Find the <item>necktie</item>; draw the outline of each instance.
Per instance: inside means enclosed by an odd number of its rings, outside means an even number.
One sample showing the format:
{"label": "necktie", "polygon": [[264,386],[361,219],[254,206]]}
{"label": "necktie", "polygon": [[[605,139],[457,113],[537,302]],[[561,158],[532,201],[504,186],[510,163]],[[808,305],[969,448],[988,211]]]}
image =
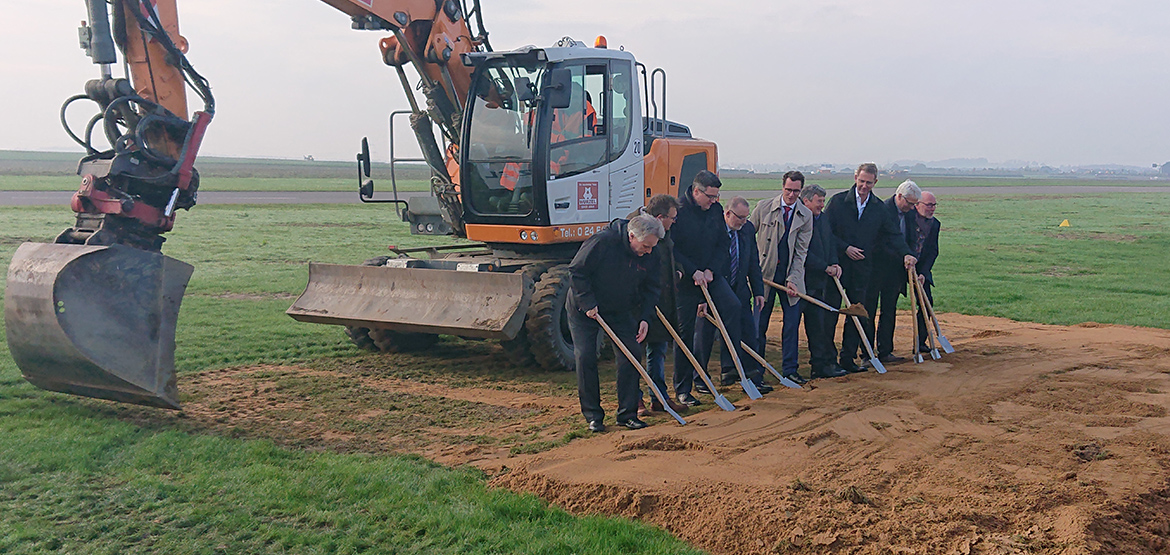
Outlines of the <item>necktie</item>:
{"label": "necktie", "polygon": [[730,253],[731,258],[730,267],[730,280],[733,284],[737,277],[739,262],[739,256],[737,234],[735,230],[730,230],[729,235],[731,240]]}
{"label": "necktie", "polygon": [[899,226],[900,224],[900,229],[904,237],[906,234],[906,212],[900,212],[900,219]]}
{"label": "necktie", "polygon": [[786,228],[790,226],[791,220],[790,215],[793,207],[788,206],[784,206],[784,220]]}

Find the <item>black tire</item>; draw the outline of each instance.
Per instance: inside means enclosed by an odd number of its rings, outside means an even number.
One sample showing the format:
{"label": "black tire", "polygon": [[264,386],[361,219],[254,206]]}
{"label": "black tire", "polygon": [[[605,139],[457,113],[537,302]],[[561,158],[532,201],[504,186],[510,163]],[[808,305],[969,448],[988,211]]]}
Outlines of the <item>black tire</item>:
{"label": "black tire", "polygon": [[[438,339],[438,335],[394,331],[377,329],[373,330],[363,327],[348,327],[344,328],[346,334],[355,345],[365,350],[388,352],[394,353],[420,350],[428,348],[436,343]],[[384,266],[391,256],[379,256],[364,261],[362,265],[367,266]]]}
{"label": "black tire", "polygon": [[[522,325],[514,339],[499,341],[505,354],[512,363],[520,367],[534,367],[538,364],[531,352],[531,343],[527,332],[526,325]],[[542,276],[548,270],[548,264],[534,263],[525,266],[516,272],[526,274],[533,282],[538,284]]]}
{"label": "black tire", "polygon": [[362,327],[353,327],[345,326],[345,333],[356,346],[364,350],[376,351],[379,349],[369,335],[370,329]]}
{"label": "black tire", "polygon": [[437,343],[439,336],[435,334],[401,332],[383,329],[374,329],[369,331],[368,336],[380,351],[390,353],[396,353],[418,351],[427,349]]}
{"label": "black tire", "polygon": [[567,265],[558,265],[550,269],[536,286],[525,324],[531,352],[533,357],[542,368],[552,371],[574,371],[575,366],[572,340],[569,331],[565,306],[570,286],[570,279]]}

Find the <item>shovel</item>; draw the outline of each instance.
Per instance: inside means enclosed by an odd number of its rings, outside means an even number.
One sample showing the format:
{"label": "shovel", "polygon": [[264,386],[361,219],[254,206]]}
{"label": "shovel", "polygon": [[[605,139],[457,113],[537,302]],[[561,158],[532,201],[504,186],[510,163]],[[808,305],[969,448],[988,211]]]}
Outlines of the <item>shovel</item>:
{"label": "shovel", "polygon": [[715,323],[721,334],[738,372],[741,378],[741,385],[749,398],[753,400],[762,398],[762,394],[751,380],[747,378],[738,355],[737,350],[719,315],[718,311],[710,295],[705,283],[700,286],[707,301],[710,312],[714,315]]}
{"label": "shovel", "polygon": [[[919,349],[919,342],[917,322],[918,314],[918,298],[917,288],[910,284],[911,288],[908,295],[911,307],[912,317],[913,339],[913,358],[916,363],[922,363],[924,360]],[[917,279],[914,268],[907,268],[908,279],[910,283],[917,284]]]}
{"label": "shovel", "polygon": [[942,333],[940,325],[932,306],[931,301],[924,296],[923,297],[925,306],[931,320],[940,345],[945,353],[954,353],[955,351],[946,337]]}
{"label": "shovel", "polygon": [[656,309],[657,315],[676,343],[691,362],[697,372],[708,387],[714,397],[716,405],[726,411],[735,411],[736,407],[723,395],[718,391],[710,377],[705,370],[699,363],[690,350],[671,325],[660,309]]}
{"label": "shovel", "polygon": [[[941,357],[937,347],[936,335],[931,325],[926,325],[927,335],[929,341],[931,358],[938,361]],[[919,297],[920,307],[923,311],[923,315],[924,323],[929,317],[929,311],[925,308],[928,301],[923,285],[919,281],[915,280],[915,284]],[[914,324],[917,330],[917,320]]]}
{"label": "shovel", "polygon": [[[870,316],[862,304],[858,303],[849,304],[845,309],[838,309],[831,306],[826,303],[796,290],[791,290],[799,297],[819,307],[831,312],[847,315],[863,317],[869,319]],[[767,285],[780,291],[790,291],[787,288],[765,278],[763,282]]]}
{"label": "shovel", "polygon": [[682,425],[686,425],[686,421],[676,412],[670,408],[663,393],[657,387],[647,372],[636,357],[629,351],[623,343],[598,313],[595,318],[611,339],[615,345],[617,345],[627,358],[635,367],[663,406],[665,410]]}
{"label": "shovel", "polygon": [[[740,346],[764,367],[777,377],[781,384],[787,387],[795,389],[804,389],[790,379],[781,374],[760,355],[747,345],[745,342],[741,341]],[[712,324],[716,323],[710,314],[707,314],[707,318]]]}
{"label": "shovel", "polygon": [[[857,331],[870,357],[869,362],[879,374],[883,374],[887,371],[876,355],[861,324],[859,316],[851,315]],[[848,305],[850,302],[846,292],[838,277],[834,276],[834,280],[844,302]]]}

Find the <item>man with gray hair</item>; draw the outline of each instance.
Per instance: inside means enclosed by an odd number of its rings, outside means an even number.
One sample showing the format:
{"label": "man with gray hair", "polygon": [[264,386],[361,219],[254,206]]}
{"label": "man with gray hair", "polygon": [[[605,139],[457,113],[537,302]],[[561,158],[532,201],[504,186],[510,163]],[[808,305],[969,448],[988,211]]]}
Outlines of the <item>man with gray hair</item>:
{"label": "man with gray hair", "polygon": [[921,198],[921,190],[914,181],[906,180],[898,186],[895,194],[885,201],[885,207],[898,226],[906,250],[886,248],[880,252],[877,276],[879,291],[879,311],[876,334],[876,351],[879,361],[886,363],[903,362],[905,358],[893,354],[894,349],[893,340],[895,329],[897,304],[899,295],[907,295],[907,274],[903,257],[905,251],[917,256],[913,247],[917,242],[918,235],[916,206]]}
{"label": "man with gray hair", "polygon": [[[651,320],[656,318],[654,310],[660,295],[659,255],[650,255],[665,235],[664,226],[656,217],[644,214],[627,221],[615,220],[604,230],[585,241],[568,267],[571,285],[567,306],[569,328],[573,340],[580,407],[592,432],[604,432],[604,411],[601,406],[600,399],[596,344],[600,326],[596,319],[602,316],[629,351],[640,358]],[[618,408],[616,414],[617,423],[629,429],[640,429],[647,425],[637,417],[637,407],[640,396],[638,371],[626,357],[616,357]]]}
{"label": "man with gray hair", "polygon": [[[801,202],[813,213],[813,229],[805,261],[805,283],[808,294],[836,306],[840,304],[841,297],[832,279],[841,277],[842,269],[839,263],[835,236],[832,232],[828,217],[824,212],[827,193],[819,184],[807,184],[800,193]],[[830,318],[828,312],[810,303],[801,303],[809,354],[809,361],[811,368],[811,379],[842,377],[848,373],[837,365],[837,350],[834,344],[836,318]]]}

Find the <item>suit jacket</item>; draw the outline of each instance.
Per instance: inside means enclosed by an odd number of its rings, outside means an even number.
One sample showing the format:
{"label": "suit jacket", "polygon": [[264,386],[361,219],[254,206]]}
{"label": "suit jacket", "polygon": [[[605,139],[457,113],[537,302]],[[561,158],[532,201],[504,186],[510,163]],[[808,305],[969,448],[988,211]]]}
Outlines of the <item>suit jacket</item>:
{"label": "suit jacket", "polygon": [[813,229],[805,263],[805,282],[809,290],[821,290],[829,285],[830,277],[824,272],[828,267],[839,263],[837,253],[836,237],[832,234],[828,215],[823,212],[819,218],[814,215]]}
{"label": "suit jacket", "polygon": [[[868,280],[874,277],[875,262],[880,255],[879,251],[884,248],[890,252],[904,257],[909,251],[898,225],[882,201],[872,192],[863,212],[859,217],[856,205],[856,185],[847,190],[837,193],[830,200],[825,210],[830,219],[830,226],[836,239],[839,262],[851,280]],[[863,250],[865,258],[859,261],[853,261],[844,252],[849,245]]]}
{"label": "suit jacket", "polygon": [[[729,284],[740,300],[749,299],[754,296],[764,296],[764,291],[759,252],[756,245],[756,230],[752,223],[748,220],[738,232],[738,242],[739,264],[736,278],[733,283],[729,278]],[[730,251],[729,249],[729,262],[723,273],[724,277],[729,277],[730,271]],[[730,249],[730,241],[727,246]]]}
{"label": "suit jacket", "polygon": [[940,221],[936,218],[932,218],[927,221],[930,228],[923,246],[922,252],[918,254],[917,272],[921,275],[925,276],[926,284],[934,285],[932,274],[932,267],[939,254],[939,247],[938,242],[941,225]]}
{"label": "suit jacket", "polygon": [[[779,264],[779,244],[784,232],[782,195],[760,201],[750,215],[749,222],[757,228],[756,242],[758,249],[762,256],[762,274],[772,280],[775,275]],[[800,202],[795,202],[795,210],[789,227],[788,246],[787,274],[783,281],[791,282],[801,293],[806,293],[805,277],[805,260],[813,232],[811,211]],[[800,298],[786,296],[790,305],[796,304]],[[771,287],[767,287],[764,294],[769,295]]]}
{"label": "suit jacket", "polygon": [[[897,283],[906,284],[907,272],[902,262],[906,252],[918,256],[914,251],[918,235],[916,211],[912,209],[908,212],[906,217],[905,234],[900,232],[899,220],[901,216],[894,197],[890,197],[883,204],[889,213],[895,229],[899,229],[900,235],[898,239],[884,244],[878,253],[877,267],[880,280],[887,286],[892,287]],[[901,293],[905,294],[906,290],[904,286]]]}

